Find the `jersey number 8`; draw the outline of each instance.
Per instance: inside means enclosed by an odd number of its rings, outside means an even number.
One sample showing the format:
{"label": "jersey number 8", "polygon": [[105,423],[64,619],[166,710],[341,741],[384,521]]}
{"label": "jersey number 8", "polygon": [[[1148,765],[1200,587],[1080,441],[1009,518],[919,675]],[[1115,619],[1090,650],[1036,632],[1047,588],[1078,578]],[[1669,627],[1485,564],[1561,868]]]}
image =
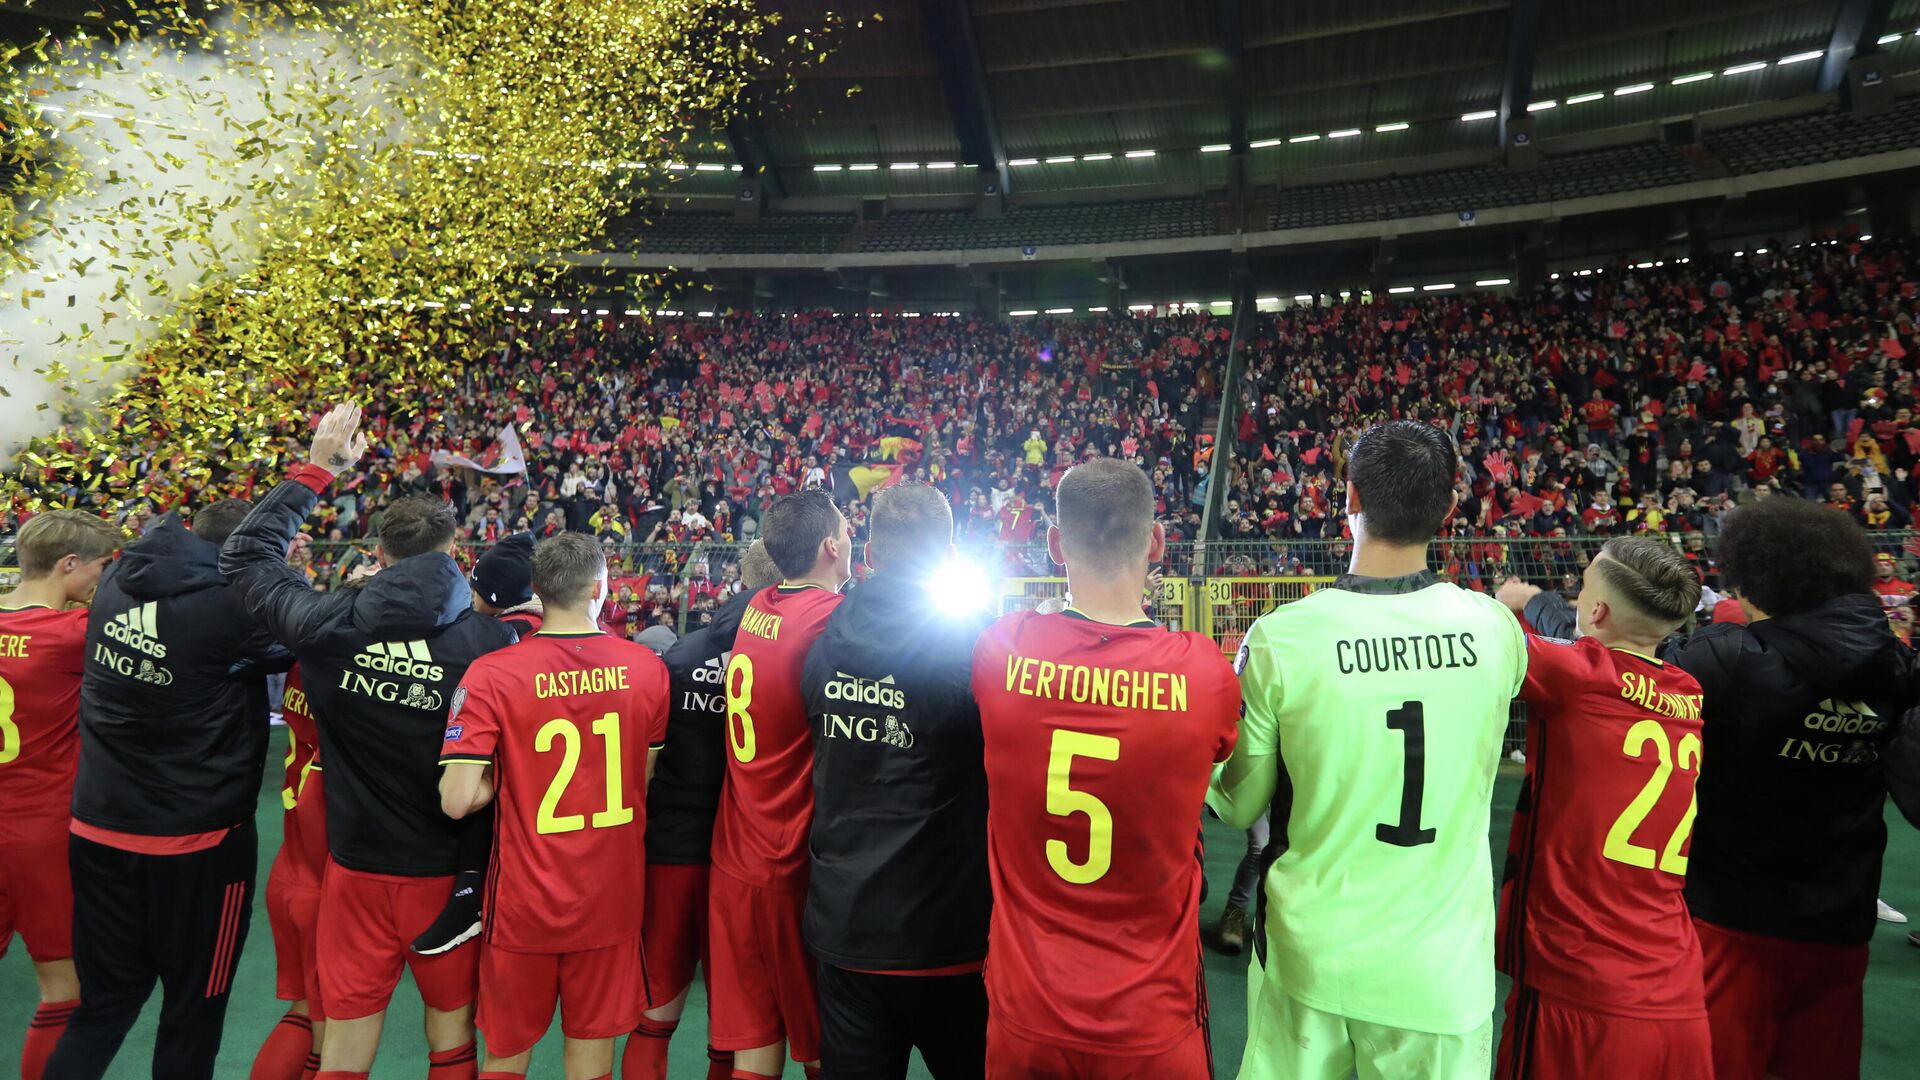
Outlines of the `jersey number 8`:
{"label": "jersey number 8", "polygon": [[753,689],[754,673],[751,658],[736,651],[728,665],[725,678],[728,736],[731,749],[737,761],[743,764],[753,761],[757,753],[757,744],[753,720],[749,711]]}

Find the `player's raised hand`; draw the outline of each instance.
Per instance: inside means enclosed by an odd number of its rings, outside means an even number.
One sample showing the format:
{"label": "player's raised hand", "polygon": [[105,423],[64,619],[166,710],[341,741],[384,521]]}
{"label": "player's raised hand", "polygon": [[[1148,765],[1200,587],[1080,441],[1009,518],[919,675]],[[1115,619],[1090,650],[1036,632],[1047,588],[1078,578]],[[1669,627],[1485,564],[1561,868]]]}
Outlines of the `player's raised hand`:
{"label": "player's raised hand", "polygon": [[1517,577],[1510,577],[1499,585],[1495,595],[1497,600],[1517,613],[1523,612],[1528,602],[1542,591],[1539,587],[1532,585]]}
{"label": "player's raised hand", "polygon": [[322,418],[316,430],[309,456],[310,462],[336,476],[353,466],[365,453],[367,442],[365,435],[359,430],[362,413],[360,406],[352,403],[343,403],[335,406]]}

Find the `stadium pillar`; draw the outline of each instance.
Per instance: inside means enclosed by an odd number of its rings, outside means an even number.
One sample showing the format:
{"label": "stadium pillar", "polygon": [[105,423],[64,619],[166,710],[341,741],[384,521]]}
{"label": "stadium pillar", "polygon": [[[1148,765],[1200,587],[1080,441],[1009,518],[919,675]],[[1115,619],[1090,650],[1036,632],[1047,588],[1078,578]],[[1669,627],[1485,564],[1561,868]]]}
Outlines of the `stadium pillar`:
{"label": "stadium pillar", "polygon": [[1199,540],[1203,546],[1195,553],[1195,565],[1185,569],[1188,574],[1200,576],[1206,573],[1205,543],[1218,539],[1222,529],[1222,515],[1231,478],[1239,422],[1240,396],[1238,390],[1245,371],[1244,340],[1252,332],[1256,312],[1254,290],[1245,273],[1236,274],[1231,294],[1233,302],[1233,323],[1226,369],[1221,378],[1221,406],[1214,436],[1214,449],[1210,464]]}
{"label": "stadium pillar", "polygon": [[1105,302],[1109,313],[1123,313],[1126,308],[1126,292],[1124,282],[1117,274],[1108,277],[1105,283]]}
{"label": "stadium pillar", "polygon": [[1868,232],[1876,236],[1893,237],[1907,237],[1912,231],[1912,212],[1916,191],[1911,187],[1901,185],[1876,190],[1868,202]]}
{"label": "stadium pillar", "polygon": [[974,314],[984,320],[999,320],[1002,315],[1002,299],[1000,286],[996,280],[976,281],[974,288]]}
{"label": "stadium pillar", "polygon": [[1522,294],[1528,293],[1546,284],[1548,280],[1548,267],[1547,250],[1543,245],[1529,244],[1521,249],[1517,256],[1515,280],[1517,288]]}

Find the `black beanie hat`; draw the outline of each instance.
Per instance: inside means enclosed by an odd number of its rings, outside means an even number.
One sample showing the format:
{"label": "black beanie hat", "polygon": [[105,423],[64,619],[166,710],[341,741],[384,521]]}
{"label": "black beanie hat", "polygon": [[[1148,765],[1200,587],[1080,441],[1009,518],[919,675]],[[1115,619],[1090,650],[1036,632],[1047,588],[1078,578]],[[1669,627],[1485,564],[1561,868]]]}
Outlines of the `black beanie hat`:
{"label": "black beanie hat", "polygon": [[471,580],[472,589],[492,607],[504,609],[524,604],[532,599],[532,566],[534,539],[530,532],[511,534],[499,541],[476,561]]}

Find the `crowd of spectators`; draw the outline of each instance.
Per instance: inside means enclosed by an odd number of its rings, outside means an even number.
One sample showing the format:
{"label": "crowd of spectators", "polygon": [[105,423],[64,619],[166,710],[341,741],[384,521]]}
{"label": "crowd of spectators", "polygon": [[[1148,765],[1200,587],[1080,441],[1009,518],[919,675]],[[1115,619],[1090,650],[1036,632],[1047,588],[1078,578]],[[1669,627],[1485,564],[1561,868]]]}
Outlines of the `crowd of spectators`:
{"label": "crowd of spectators", "polygon": [[[617,608],[641,624],[682,606],[709,609],[738,574],[733,553],[756,534],[758,517],[774,497],[814,484],[830,484],[859,528],[872,490],[895,476],[937,484],[953,499],[962,543],[1007,542],[1029,560],[1052,485],[1070,464],[1096,454],[1124,457],[1150,472],[1174,533],[1191,538],[1198,525],[1195,448],[1230,340],[1230,322],[1199,314],[1090,321],[1035,319],[996,323],[960,318],[799,314],[690,319],[586,319],[540,315],[504,326],[466,360],[460,384],[444,395],[370,391],[365,404],[372,463],[335,484],[309,524],[315,541],[302,554],[320,587],[335,587],[370,556],[386,504],[403,495],[435,492],[450,501],[476,547],[524,529],[543,537],[564,530],[595,533],[608,549]],[[138,530],[171,506],[213,496],[172,483],[163,447],[118,475],[120,484],[139,496],[76,485],[65,495],[121,516]],[[502,427],[514,429],[527,461],[525,473],[498,474],[435,461],[438,452],[491,464]],[[251,497],[273,478],[265,463],[226,463],[216,493]],[[285,431],[290,448],[307,435]]]}
{"label": "crowd of spectators", "polygon": [[[310,569],[320,587],[335,587],[370,555],[385,505],[403,494],[436,492],[453,503],[475,547],[520,530],[589,532],[603,539],[615,577],[615,613],[635,625],[715,605],[738,577],[733,555],[772,498],[815,483],[832,486],[859,528],[873,487],[897,476],[937,484],[952,498],[962,545],[996,546],[1016,572],[1048,573],[1037,544],[1052,484],[1069,465],[1095,453],[1130,459],[1152,475],[1172,541],[1198,541],[1214,410],[1230,337],[1230,320],[1202,314],[1013,320],[815,313],[684,318],[522,317],[468,350],[459,386],[433,397],[368,388],[371,465],[336,484],[311,525]],[[1633,532],[1668,532],[1710,573],[1710,545],[1725,514],[1740,500],[1778,496],[1828,500],[1876,533],[1911,528],[1920,473],[1915,381],[1920,275],[1911,241],[1846,239],[1558,277],[1537,293],[1321,298],[1251,320],[1220,537],[1249,546],[1223,549],[1215,573],[1336,574],[1344,561],[1344,448],[1369,423],[1408,416],[1448,427],[1461,447],[1459,504],[1442,560],[1454,579],[1488,588],[1517,567],[1538,578],[1576,574],[1597,538]],[[212,491],[186,490],[161,446],[102,489],[74,485],[68,496],[141,527],[172,506],[219,494],[254,495],[271,475],[265,463],[226,463]],[[435,462],[436,452],[484,460],[507,425],[524,445],[526,472],[503,475]],[[283,433],[291,449],[307,436],[296,422]]]}
{"label": "crowd of spectators", "polygon": [[1779,496],[1826,500],[1875,532],[1909,529],[1920,481],[1920,427],[1915,421],[1916,316],[1920,278],[1911,242],[1846,238],[1721,257],[1559,276],[1538,292],[1522,295],[1460,294],[1361,304],[1323,300],[1261,319],[1250,341],[1222,536],[1271,544],[1282,573],[1327,548],[1295,542],[1345,537],[1344,450],[1364,427],[1386,416],[1423,419],[1448,428],[1460,446],[1459,507],[1449,525],[1448,560],[1461,578],[1495,581],[1510,563],[1506,541],[1541,537],[1559,572],[1583,563],[1581,537],[1666,532],[1703,559],[1727,511],[1745,499]]}

